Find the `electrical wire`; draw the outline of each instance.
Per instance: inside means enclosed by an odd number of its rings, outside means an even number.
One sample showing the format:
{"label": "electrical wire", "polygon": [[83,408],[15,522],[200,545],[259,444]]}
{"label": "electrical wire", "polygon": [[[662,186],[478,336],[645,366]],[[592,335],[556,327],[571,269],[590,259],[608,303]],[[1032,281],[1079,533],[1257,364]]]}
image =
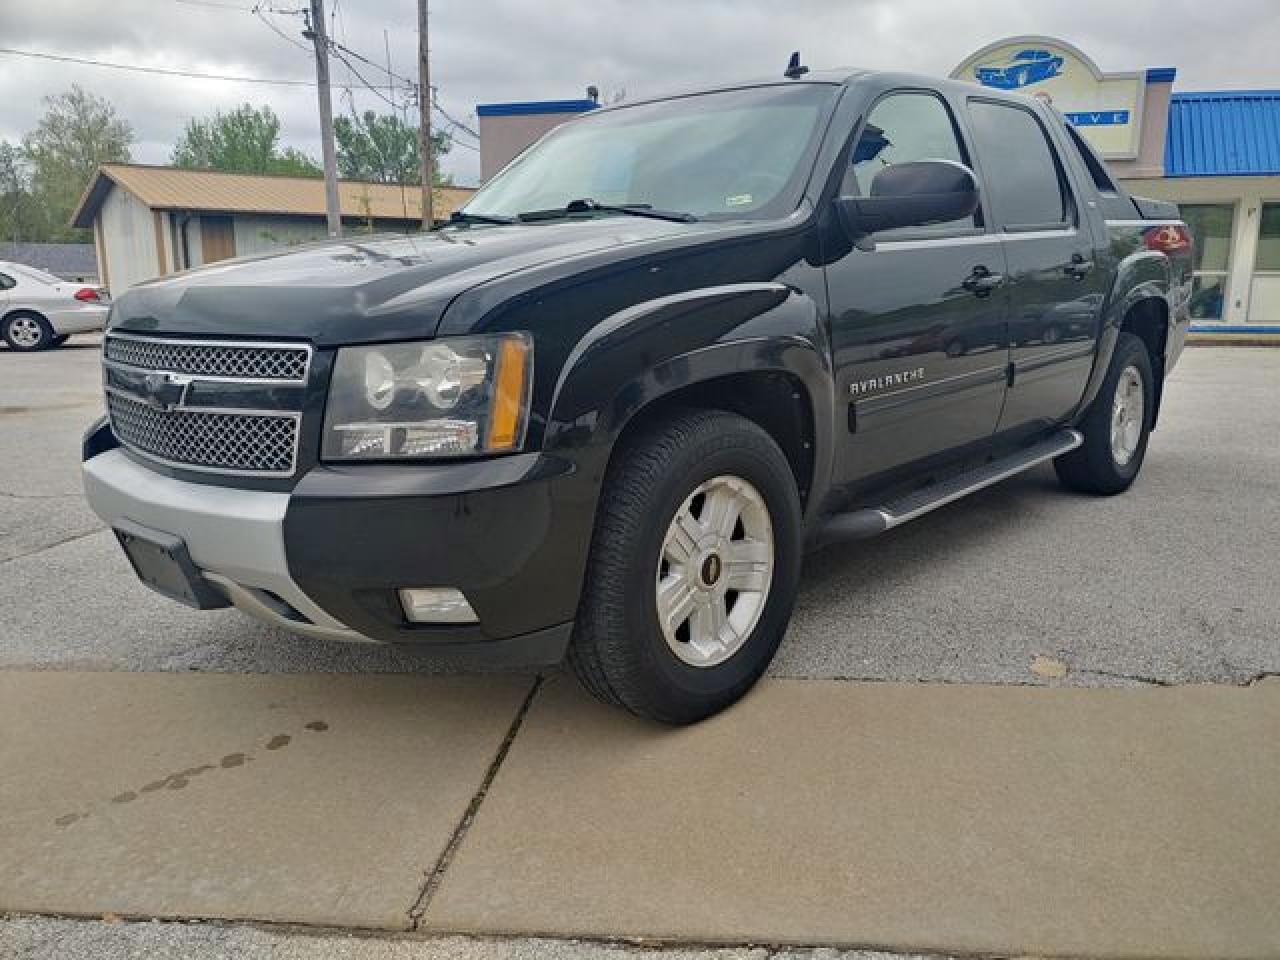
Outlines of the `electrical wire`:
{"label": "electrical wire", "polygon": [[455,127],[474,137],[477,141],[481,138],[477,132],[459,121],[446,111],[440,103],[437,89],[433,87],[431,92],[432,96],[432,106]]}
{"label": "electrical wire", "polygon": [[309,56],[313,55],[313,50],[296,39],[289,36],[265,15],[260,5],[256,5],[252,8],[252,12],[258,20],[268,27],[271,31],[291,45],[301,50]]}
{"label": "electrical wire", "polygon": [[274,79],[204,73],[118,63],[78,57],[0,47],[0,55],[9,55],[120,70],[186,78],[287,86],[316,86],[315,81]]}

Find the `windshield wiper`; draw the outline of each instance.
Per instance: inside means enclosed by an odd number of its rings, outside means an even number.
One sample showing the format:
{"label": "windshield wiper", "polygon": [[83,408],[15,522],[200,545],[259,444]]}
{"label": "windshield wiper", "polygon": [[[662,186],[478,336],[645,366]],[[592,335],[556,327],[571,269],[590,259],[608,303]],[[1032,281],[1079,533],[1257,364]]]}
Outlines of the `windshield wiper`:
{"label": "windshield wiper", "polygon": [[473,223],[499,225],[507,225],[517,223],[517,219],[513,217],[472,213],[464,211],[453,211],[450,215],[448,223],[453,224],[469,224]]}
{"label": "windshield wiper", "polygon": [[650,204],[635,204],[617,205],[601,204],[589,198],[572,200],[563,208],[523,212],[516,215],[522,221],[553,219],[579,213],[599,211],[677,222],[695,222],[699,219],[695,215],[685,212],[654,209]]}

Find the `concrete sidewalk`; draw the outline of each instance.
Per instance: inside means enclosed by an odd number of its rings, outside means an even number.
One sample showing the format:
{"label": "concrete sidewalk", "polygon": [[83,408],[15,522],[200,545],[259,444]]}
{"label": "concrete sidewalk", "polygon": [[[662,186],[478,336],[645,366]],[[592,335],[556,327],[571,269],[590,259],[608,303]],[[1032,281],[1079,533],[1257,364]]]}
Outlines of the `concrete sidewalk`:
{"label": "concrete sidewalk", "polygon": [[524,704],[530,681],[502,678],[1,673],[0,688],[0,911],[242,918],[440,932],[655,938],[713,943],[826,944],[956,952],[1090,956],[1273,957],[1280,953],[1280,686],[1107,690],[767,681],[739,707],[698,727],[674,731],[643,724],[590,702],[566,679],[554,678],[538,690],[501,765],[495,764]]}

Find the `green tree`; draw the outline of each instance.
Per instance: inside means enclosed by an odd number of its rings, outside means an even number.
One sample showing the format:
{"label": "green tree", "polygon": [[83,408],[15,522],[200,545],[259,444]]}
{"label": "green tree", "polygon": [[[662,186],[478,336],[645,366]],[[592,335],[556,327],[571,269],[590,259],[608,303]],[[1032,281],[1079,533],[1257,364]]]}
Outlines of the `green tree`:
{"label": "green tree", "polygon": [[69,92],[44,98],[46,110],[36,129],[24,137],[21,155],[30,171],[30,192],[42,212],[45,224],[39,239],[55,241],[89,241],[89,231],[72,229],[68,224],[71,213],[99,164],[109,162],[127,162],[130,158],[129,146],[135,138],[130,124],[119,117],[109,102],[74,85]]}
{"label": "green tree", "polygon": [[20,148],[5,141],[0,141],[0,241],[30,241],[44,239],[48,225],[30,189],[30,173]]}
{"label": "green tree", "polygon": [[240,172],[319,176],[322,172],[313,160],[297,149],[290,147],[280,149],[280,119],[269,106],[255,108],[247,103],[227,113],[217,111],[213,117],[202,120],[192,119],[173,150],[172,163],[178,167],[207,168]]}
{"label": "green tree", "polygon": [[[421,184],[418,128],[404,122],[393,114],[380,115],[370,110],[358,116],[336,118],[334,127],[339,175],[344,179],[397,184]],[[446,133],[438,131],[433,134],[433,181],[435,185],[446,185],[451,181],[440,173],[438,159],[449,151],[451,144]]]}

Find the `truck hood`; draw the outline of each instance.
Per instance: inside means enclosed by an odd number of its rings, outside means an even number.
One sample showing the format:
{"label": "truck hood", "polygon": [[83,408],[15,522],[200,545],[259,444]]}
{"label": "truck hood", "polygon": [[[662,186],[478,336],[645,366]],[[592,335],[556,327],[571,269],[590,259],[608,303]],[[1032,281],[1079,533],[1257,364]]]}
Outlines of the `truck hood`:
{"label": "truck hood", "polygon": [[533,224],[455,229],[419,235],[383,235],[329,242],[211,265],[134,286],[115,302],[111,327],[138,332],[303,338],[322,346],[434,336],[448,303],[467,289],[505,275],[547,263],[696,232],[712,231],[725,224],[687,224],[628,217],[606,217]]}

